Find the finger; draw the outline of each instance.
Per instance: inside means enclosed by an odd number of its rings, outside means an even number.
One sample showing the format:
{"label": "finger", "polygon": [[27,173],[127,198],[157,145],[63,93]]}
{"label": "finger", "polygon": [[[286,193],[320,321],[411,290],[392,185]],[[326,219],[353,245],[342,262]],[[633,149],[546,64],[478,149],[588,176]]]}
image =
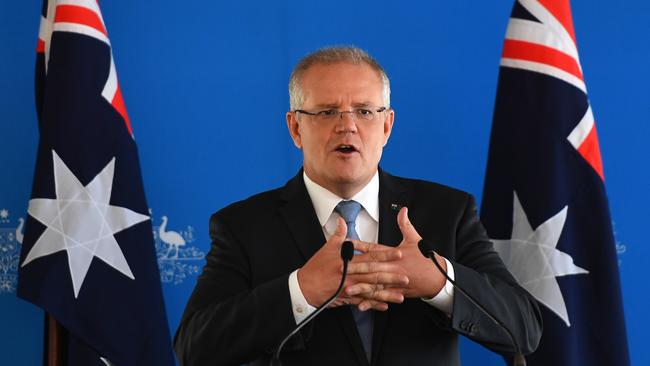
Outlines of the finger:
{"label": "finger", "polygon": [[393,249],[393,247],[391,247],[375,243],[366,242],[359,240],[353,240],[354,247],[355,251],[363,252],[363,253]]}
{"label": "finger", "polygon": [[374,310],[384,311],[388,310],[388,304],[383,302],[380,302],[373,300],[368,299],[363,301],[357,306],[360,311],[366,311],[370,309],[376,309]]}
{"label": "finger", "polygon": [[351,299],[348,305],[358,307],[361,303],[366,302],[369,306],[370,304],[370,308],[374,308],[378,310],[383,310],[381,311],[387,310],[388,306],[388,303],[382,302],[377,300],[369,299],[362,297],[357,296],[349,298]]}
{"label": "finger", "polygon": [[336,300],[331,303],[328,307],[329,308],[337,307],[339,306],[348,305],[351,303],[349,299],[350,298],[337,298]]}
{"label": "finger", "polygon": [[376,291],[370,295],[370,300],[378,301],[386,303],[396,303],[398,304],[404,302],[404,296],[401,292],[385,289]]}
{"label": "finger", "polygon": [[396,273],[401,273],[401,267],[397,265],[393,262],[376,262],[372,262],[350,263],[348,267],[348,275],[357,274],[375,273],[379,272]]}
{"label": "finger", "polygon": [[402,258],[402,252],[400,249],[389,247],[385,249],[354,255],[354,263],[375,262],[385,262],[394,261],[398,260]]}
{"label": "finger", "polygon": [[381,285],[373,285],[364,283],[351,286],[345,289],[346,295],[350,296],[351,304],[355,303],[354,299],[359,298],[377,300],[382,302],[401,303],[404,301],[403,289],[387,288]]}
{"label": "finger", "polygon": [[383,289],[383,285],[370,284],[366,283],[359,283],[346,287],[344,291],[347,296],[354,297],[359,296],[363,298],[371,298],[370,295],[379,290]]}
{"label": "finger", "polygon": [[390,285],[407,286],[409,282],[409,278],[404,274],[399,273],[377,272],[378,273],[356,274],[348,276],[351,285],[355,285],[361,283],[375,284],[382,285]]}
{"label": "finger", "polygon": [[366,311],[372,309],[380,311],[384,311],[388,310],[388,304],[374,301],[370,300],[365,300],[362,302],[357,306],[359,310],[364,311]]}
{"label": "finger", "polygon": [[[348,270],[348,274],[359,273],[377,272],[381,271],[388,272],[399,272],[399,267],[393,263],[391,267],[373,267],[370,269],[366,269],[366,267],[357,267],[356,264],[366,263],[393,262],[401,259],[403,255],[400,249],[390,247],[386,250],[376,251],[360,254],[355,254],[349,264]],[[343,263],[338,267],[341,274],[343,271]]]}
{"label": "finger", "polygon": [[328,308],[332,308],[349,305],[358,307],[362,302],[366,302],[365,309],[373,309],[377,310],[384,311],[388,309],[388,304],[377,300],[368,299],[360,296],[356,296],[354,297],[346,297],[345,301],[341,301],[341,297],[328,306]]}
{"label": "finger", "polygon": [[385,289],[392,289],[400,292],[404,294],[407,289],[408,289],[408,285],[402,285],[390,284],[386,284],[384,285],[383,285]]}
{"label": "finger", "polygon": [[410,221],[408,215],[408,211],[407,207],[403,207],[399,212],[397,217],[398,225],[405,241],[413,241],[417,242],[422,239]]}

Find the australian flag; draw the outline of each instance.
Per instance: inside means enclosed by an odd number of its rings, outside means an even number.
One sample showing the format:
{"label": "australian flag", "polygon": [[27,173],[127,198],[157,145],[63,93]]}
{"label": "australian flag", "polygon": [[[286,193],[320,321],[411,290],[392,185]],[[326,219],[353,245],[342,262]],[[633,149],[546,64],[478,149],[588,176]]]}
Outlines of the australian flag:
{"label": "australian flag", "polygon": [[36,98],[40,137],[33,186],[20,261],[18,295],[44,309],[66,329],[64,349],[60,350],[65,365],[174,365],[172,350],[156,260],[151,225],[140,172],[137,149],[118,82],[110,43],[98,3],[94,0],[52,0],[44,2],[37,49]]}
{"label": "australian flag", "polygon": [[595,123],[578,55],[569,0],[520,0],[515,3],[504,43],[484,191],[481,218],[504,261],[518,281],[543,305],[544,331],[538,351],[528,357],[529,364],[542,366],[583,365],[629,365],[628,351],[615,246],[605,188],[605,182]]}

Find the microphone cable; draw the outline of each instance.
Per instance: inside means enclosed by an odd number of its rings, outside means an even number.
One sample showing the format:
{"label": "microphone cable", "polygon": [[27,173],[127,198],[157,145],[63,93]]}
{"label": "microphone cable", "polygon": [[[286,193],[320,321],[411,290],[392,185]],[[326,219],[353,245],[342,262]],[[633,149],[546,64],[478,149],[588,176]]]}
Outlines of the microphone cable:
{"label": "microphone cable", "polygon": [[496,324],[505,331],[515,348],[515,354],[513,360],[513,366],[526,366],[526,362],[525,358],[521,352],[519,345],[512,333],[504,324],[493,315],[473,297],[463,289],[452,279],[448,276],[447,272],[443,269],[435,258],[435,250],[430,249],[430,245],[423,240],[419,240],[418,247],[423,255],[428,258],[431,259],[437,269],[448,281],[474,305]]}
{"label": "microphone cable", "polygon": [[287,341],[328,306],[339,296],[343,289],[343,288],[347,274],[348,266],[349,261],[353,258],[354,248],[352,241],[346,241],[342,243],[341,252],[341,257],[343,261],[343,272],[340,283],[334,295],[333,295],[328,299],[313,312],[300,322],[293,331],[286,336],[280,344],[269,364],[272,366],[282,366],[281,362],[279,358],[282,349]]}

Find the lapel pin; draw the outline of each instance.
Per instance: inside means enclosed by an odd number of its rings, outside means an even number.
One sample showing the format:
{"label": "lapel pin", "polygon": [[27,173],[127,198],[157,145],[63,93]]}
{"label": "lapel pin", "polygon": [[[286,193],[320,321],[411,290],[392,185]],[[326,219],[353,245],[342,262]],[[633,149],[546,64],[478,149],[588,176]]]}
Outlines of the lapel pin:
{"label": "lapel pin", "polygon": [[403,206],[400,205],[395,203],[391,203],[390,208],[391,206],[391,210],[395,211],[399,211]]}

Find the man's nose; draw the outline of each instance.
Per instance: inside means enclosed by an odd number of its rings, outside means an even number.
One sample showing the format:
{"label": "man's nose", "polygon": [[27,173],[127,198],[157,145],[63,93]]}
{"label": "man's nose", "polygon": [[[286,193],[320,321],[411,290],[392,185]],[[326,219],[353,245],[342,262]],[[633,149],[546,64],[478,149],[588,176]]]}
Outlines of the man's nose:
{"label": "man's nose", "polygon": [[337,132],[357,132],[357,123],[356,119],[354,115],[354,111],[339,111],[339,117],[336,123],[337,128]]}

